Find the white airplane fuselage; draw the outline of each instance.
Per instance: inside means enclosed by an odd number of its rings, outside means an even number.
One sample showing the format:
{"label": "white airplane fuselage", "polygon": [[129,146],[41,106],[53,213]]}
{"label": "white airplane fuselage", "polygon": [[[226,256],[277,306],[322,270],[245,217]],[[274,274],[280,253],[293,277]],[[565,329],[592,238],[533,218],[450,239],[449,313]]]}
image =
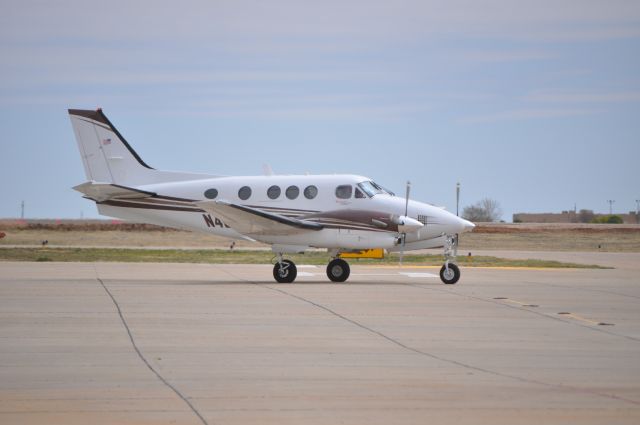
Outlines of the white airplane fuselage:
{"label": "white airplane fuselage", "polygon": [[[216,198],[291,217],[302,218],[323,212],[351,212],[353,217],[362,212],[359,222],[348,218],[337,218],[324,220],[334,225],[315,232],[287,235],[251,235],[250,237],[265,243],[283,246],[341,249],[359,249],[376,248],[395,249],[397,245],[398,231],[393,227],[374,224],[365,212],[383,217],[404,216],[405,199],[386,193],[378,193],[371,197],[355,198],[355,189],[359,183],[371,181],[368,177],[353,175],[292,175],[288,176],[237,176],[144,185],[136,186],[137,189],[157,193],[161,198],[98,203],[99,213],[108,216],[178,228],[236,239],[242,239],[247,237],[225,224],[224,219],[194,206],[190,202],[207,199],[204,193],[214,188],[217,192]],[[415,231],[406,233],[405,250],[443,246],[442,235],[460,233],[473,227],[470,223],[440,208],[428,204],[409,200],[407,217],[413,217],[424,225]],[[337,198],[335,193],[337,186],[353,186],[352,197],[345,199]],[[303,191],[310,186],[317,187],[317,196],[308,200]],[[240,199],[238,192],[243,187],[249,187],[252,194],[246,199]],[[280,195],[271,200],[266,191],[272,187],[280,188]],[[289,199],[286,189],[293,188],[289,193],[298,195],[293,199]]]}

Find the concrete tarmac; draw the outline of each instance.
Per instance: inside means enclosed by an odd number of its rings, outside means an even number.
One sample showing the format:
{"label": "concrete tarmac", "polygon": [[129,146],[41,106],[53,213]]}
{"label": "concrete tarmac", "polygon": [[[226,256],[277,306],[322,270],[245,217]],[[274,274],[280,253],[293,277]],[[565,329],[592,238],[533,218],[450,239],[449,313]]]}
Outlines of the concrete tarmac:
{"label": "concrete tarmac", "polygon": [[440,283],[437,268],[354,266],[348,284],[329,283],[322,267],[300,267],[296,284],[275,284],[268,265],[72,263],[0,263],[0,424],[297,424],[640,424],[640,254],[627,254],[616,263],[621,267],[611,270],[528,270],[463,268],[461,282],[451,286]]}

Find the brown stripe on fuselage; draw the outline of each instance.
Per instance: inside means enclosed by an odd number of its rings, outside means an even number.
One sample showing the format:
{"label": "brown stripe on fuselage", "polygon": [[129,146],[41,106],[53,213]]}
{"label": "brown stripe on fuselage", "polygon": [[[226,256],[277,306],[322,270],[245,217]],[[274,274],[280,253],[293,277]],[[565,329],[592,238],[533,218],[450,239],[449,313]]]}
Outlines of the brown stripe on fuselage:
{"label": "brown stripe on fuselage", "polygon": [[[325,212],[265,206],[252,206],[253,208],[260,209],[292,218],[297,218],[321,224],[327,228],[336,229],[371,231],[383,233],[398,233],[398,226],[391,221],[390,213],[362,210],[336,210]],[[194,212],[202,213],[206,211],[195,206],[190,199],[159,195],[151,197],[131,200],[109,200],[96,203],[127,208],[150,209],[171,211]],[[374,219],[387,224],[387,227],[382,228],[372,223]]]}
{"label": "brown stripe on fuselage", "polygon": [[146,198],[135,199],[133,198],[128,200],[134,200],[137,202],[145,202],[153,204],[162,205],[178,206],[183,207],[188,207],[197,208],[192,202],[188,202],[176,201],[161,199],[154,197],[150,197]]}
{"label": "brown stripe on fuselage", "polygon": [[[363,226],[371,226],[377,230],[380,230],[388,232],[398,232],[398,225],[391,220],[391,213],[364,210],[344,209],[346,210],[336,210],[307,215],[303,219],[319,219],[340,220],[346,222]],[[384,229],[374,225],[374,219],[387,225]]]}
{"label": "brown stripe on fuselage", "polygon": [[[156,210],[188,212],[207,213],[203,210],[198,208],[192,208],[169,205],[162,205],[145,201],[152,198],[146,198],[144,199],[134,201],[130,200],[109,200],[95,203],[99,204],[118,207]],[[324,224],[322,219],[317,220],[309,220],[321,224],[330,229],[351,230],[355,230],[394,233],[387,229],[382,229],[363,224],[359,224],[355,223],[351,224],[344,224],[330,223]]]}
{"label": "brown stripe on fuselage", "polygon": [[353,222],[340,222],[325,220],[307,220],[312,221],[322,224],[328,228],[345,228],[363,230],[381,232],[397,233],[396,232],[381,228],[364,224],[360,224]]}
{"label": "brown stripe on fuselage", "polygon": [[205,211],[201,209],[195,208],[180,207],[176,206],[164,205],[160,205],[151,203],[141,202],[136,202],[120,200],[106,200],[108,201],[96,202],[98,204],[105,205],[128,208],[148,209],[163,210],[174,211],[193,212],[197,212],[204,213]]}

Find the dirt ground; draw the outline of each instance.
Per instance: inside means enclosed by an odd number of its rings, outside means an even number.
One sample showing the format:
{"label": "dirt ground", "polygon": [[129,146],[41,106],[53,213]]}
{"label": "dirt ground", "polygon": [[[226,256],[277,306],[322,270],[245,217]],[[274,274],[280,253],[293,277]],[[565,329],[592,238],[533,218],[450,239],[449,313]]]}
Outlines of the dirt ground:
{"label": "dirt ground", "polygon": [[[136,247],[172,247],[225,248],[230,246],[231,241],[215,236],[168,229],[156,226],[104,221],[34,221],[24,222],[0,220],[0,232],[6,235],[0,239],[0,245],[38,245],[47,240],[49,246]],[[626,252],[640,252],[640,225],[529,224],[479,224],[473,232],[460,235],[460,249],[549,251]],[[236,248],[253,247],[266,247],[266,245],[236,240]]]}

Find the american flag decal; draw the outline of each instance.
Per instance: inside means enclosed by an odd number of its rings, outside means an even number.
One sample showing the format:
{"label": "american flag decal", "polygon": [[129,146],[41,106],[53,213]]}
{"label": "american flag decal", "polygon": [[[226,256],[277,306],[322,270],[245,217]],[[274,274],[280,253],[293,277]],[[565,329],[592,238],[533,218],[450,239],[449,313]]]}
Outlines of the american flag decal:
{"label": "american flag decal", "polygon": [[110,145],[111,143],[111,139],[109,138],[105,139],[102,140],[102,145]]}

